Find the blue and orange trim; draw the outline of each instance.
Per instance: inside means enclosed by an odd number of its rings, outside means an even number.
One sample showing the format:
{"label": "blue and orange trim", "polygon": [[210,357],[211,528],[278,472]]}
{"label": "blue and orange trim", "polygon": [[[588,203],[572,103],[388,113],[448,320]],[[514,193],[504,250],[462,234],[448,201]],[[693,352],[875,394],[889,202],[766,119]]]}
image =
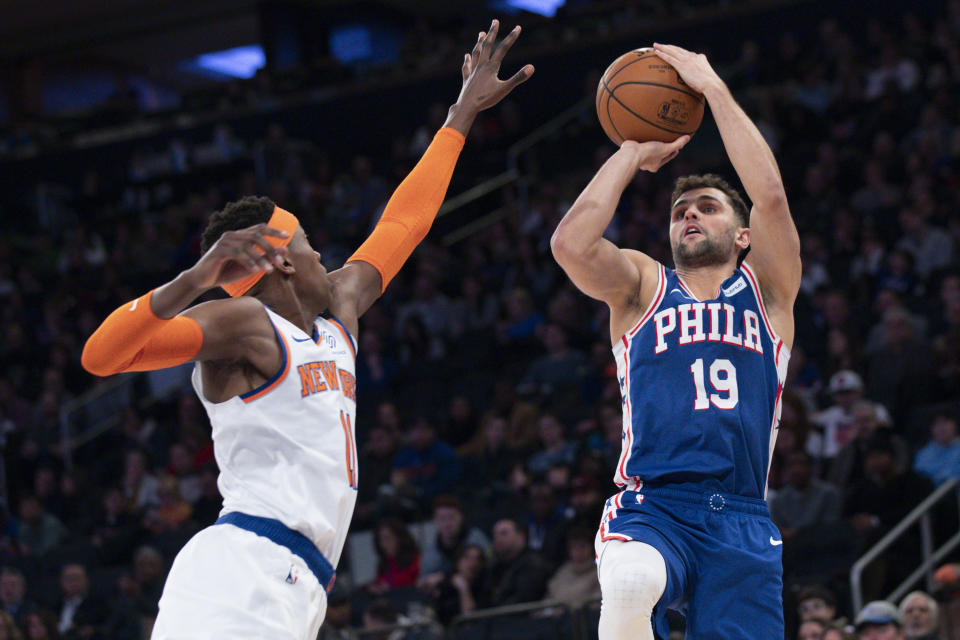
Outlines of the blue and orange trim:
{"label": "blue and orange trim", "polygon": [[270,321],[282,351],[282,363],[277,373],[262,385],[254,389],[239,396],[244,403],[248,403],[267,394],[281,383],[285,378],[289,372],[290,364],[289,349],[285,338],[273,322],[271,318]]}
{"label": "blue and orange trim", "polygon": [[354,344],[353,339],[343,323],[337,318],[331,314],[328,319],[334,323],[343,336],[350,348],[354,360],[356,360],[357,354],[356,347]]}

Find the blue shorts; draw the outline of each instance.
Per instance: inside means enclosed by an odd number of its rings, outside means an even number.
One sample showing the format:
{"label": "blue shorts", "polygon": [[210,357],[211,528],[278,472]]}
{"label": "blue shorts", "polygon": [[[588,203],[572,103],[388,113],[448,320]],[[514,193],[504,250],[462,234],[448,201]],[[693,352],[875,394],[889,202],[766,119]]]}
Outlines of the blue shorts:
{"label": "blue shorts", "polygon": [[667,572],[666,588],[653,613],[653,625],[657,640],[666,640],[669,634],[666,608],[685,610],[687,628],[686,637],[701,640],[748,640],[784,638],[782,594],[782,548],[780,532],[771,521],[765,501],[706,491],[702,492],[665,486],[618,493],[607,501],[598,536],[598,554],[602,553],[602,544],[611,540],[635,540],[651,545],[663,555]]}

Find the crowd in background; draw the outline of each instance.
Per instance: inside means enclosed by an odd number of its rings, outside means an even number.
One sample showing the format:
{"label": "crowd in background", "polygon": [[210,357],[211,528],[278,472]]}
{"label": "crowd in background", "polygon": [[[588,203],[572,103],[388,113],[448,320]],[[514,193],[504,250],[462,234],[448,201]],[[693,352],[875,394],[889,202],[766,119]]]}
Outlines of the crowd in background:
{"label": "crowd in background", "polygon": [[[796,638],[846,638],[848,624],[867,630],[888,624],[912,638],[943,638],[914,619],[937,605],[921,593],[863,620],[849,616],[848,573],[851,563],[941,483],[960,474],[960,215],[960,2],[944,3],[933,20],[907,12],[899,23],[868,20],[857,26],[824,19],[815,33],[784,33],[771,51],[750,40],[711,58],[777,153],[802,242],[803,282],[796,308],[796,334],[769,486],[770,512],[783,537],[787,626]],[[607,310],[577,292],[549,256],[549,238],[570,203],[609,151],[590,112],[558,134],[567,169],[529,174],[524,194],[508,189],[503,197],[508,216],[451,245],[432,235],[361,323],[358,354],[360,489],[352,531],[373,530],[377,555],[377,576],[365,585],[352,582],[344,564],[321,637],[348,638],[352,628],[394,623],[414,609],[443,625],[473,609],[551,598],[576,606],[598,598],[592,540],[621,445],[620,393],[607,332]],[[206,216],[242,194],[262,193],[298,215],[329,269],[340,265],[364,237],[392,189],[421,154],[445,112],[438,104],[417,129],[398,130],[383,157],[353,157],[348,168],[337,167],[321,140],[295,140],[275,125],[264,139],[248,140],[219,125],[206,142],[136,150],[126,158],[124,184],[105,184],[102,166],[81,167],[82,183],[36,211],[28,232],[0,235],[0,417],[7,488],[0,526],[0,638],[133,638],[149,627],[169,563],[188,537],[215,519],[220,505],[208,423],[189,387],[145,407],[133,402],[107,433],[63,456],[61,409],[97,383],[78,366],[83,342],[110,310],[194,264]],[[671,265],[667,228],[672,177],[712,169],[733,177],[721,152],[697,155],[692,148],[656,175],[640,173],[624,197],[608,237]],[[506,146],[534,126],[514,104],[481,117],[471,133],[457,177],[467,186],[473,170],[500,164]],[[864,575],[867,600],[881,599],[920,563],[919,536],[907,535]],[[957,524],[956,505],[935,511],[935,538],[941,543]],[[404,523],[431,520],[436,533],[419,544]],[[945,587],[958,581],[957,566],[948,563],[937,575]]]}

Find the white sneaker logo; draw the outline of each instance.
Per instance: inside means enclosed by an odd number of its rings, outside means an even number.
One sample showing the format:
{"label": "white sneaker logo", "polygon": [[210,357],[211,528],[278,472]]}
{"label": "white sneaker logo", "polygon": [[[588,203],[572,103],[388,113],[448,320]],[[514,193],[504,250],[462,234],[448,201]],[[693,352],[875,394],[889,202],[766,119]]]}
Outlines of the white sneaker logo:
{"label": "white sneaker logo", "polygon": [[130,307],[129,311],[131,311],[131,312],[135,310],[138,304],[139,300],[139,298],[135,300],[134,300],[131,307]]}
{"label": "white sneaker logo", "polygon": [[771,545],[776,546],[782,545],[784,541],[780,540],[776,540],[771,536],[769,540]]}

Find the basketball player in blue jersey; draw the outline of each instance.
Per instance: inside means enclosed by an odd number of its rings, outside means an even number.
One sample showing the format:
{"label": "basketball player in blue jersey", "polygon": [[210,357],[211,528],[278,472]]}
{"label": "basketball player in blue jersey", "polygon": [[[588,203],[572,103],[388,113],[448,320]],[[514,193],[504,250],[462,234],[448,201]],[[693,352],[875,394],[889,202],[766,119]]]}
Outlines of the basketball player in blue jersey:
{"label": "basketball player in blue jersey", "polygon": [[[394,192],[374,230],[343,267],[328,274],[297,218],[265,198],[245,198],[212,215],[203,237],[203,257],[176,278],[114,311],[88,340],[81,359],[86,369],[98,375],[159,369],[194,360],[193,385],[209,415],[224,504],[218,522],[195,535],[177,555],[166,581],[152,635],[153,640],[231,638],[313,640],[317,637],[355,503],[358,477],[354,421],[356,410],[355,360],[358,320],[377,299],[427,233],[442,202],[466,136],[478,112],[496,104],[534,72],[529,64],[505,82],[497,77],[504,55],[519,35],[518,26],[495,47],[498,25],[496,20],[463,58],[461,92],[447,119],[417,165]],[[219,285],[232,297],[188,307],[198,296]]]}
{"label": "basketball player in blue jersey", "polygon": [[619,248],[603,237],[622,193],[638,169],[655,172],[678,153],[689,137],[670,143],[628,141],[604,164],[556,228],[551,245],[556,260],[582,292],[609,304],[610,332],[621,387],[624,422],[622,454],[613,477],[621,491],[608,500],[595,542],[602,597],[600,640],[667,639],[666,608],[686,608],[687,637],[702,640],[770,640],[783,638],[781,539],[764,502],[768,469],[779,419],[781,393],[794,332],[793,307],[801,279],[800,246],[775,158],[756,128],[704,57],[675,46],[655,45],[656,54],[675,67],[685,82],[705,96],[719,128],[727,154],[753,205],[749,210],[740,195],[717,175],[689,176],[678,179],[672,199],[669,233],[675,268],[667,268],[638,250]]}

